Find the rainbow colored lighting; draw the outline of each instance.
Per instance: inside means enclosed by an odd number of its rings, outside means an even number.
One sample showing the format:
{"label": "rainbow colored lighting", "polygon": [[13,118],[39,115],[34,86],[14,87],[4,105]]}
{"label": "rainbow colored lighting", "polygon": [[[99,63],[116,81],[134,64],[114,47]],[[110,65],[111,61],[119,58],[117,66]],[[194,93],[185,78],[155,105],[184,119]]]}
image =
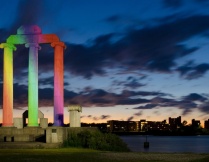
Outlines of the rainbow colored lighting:
{"label": "rainbow colored lighting", "polygon": [[31,26],[21,26],[17,31],[17,35],[12,35],[7,39],[7,43],[0,44],[0,48],[4,48],[4,72],[3,95],[3,126],[13,126],[13,50],[16,50],[14,44],[25,44],[26,47],[29,48],[29,55],[28,78],[28,126],[31,127],[38,126],[38,52],[40,43],[51,43],[51,46],[54,47],[54,126],[62,126],[63,124],[64,95],[63,88],[63,49],[65,48],[65,44],[59,40],[59,38],[54,34],[43,34],[40,28],[36,25]]}
{"label": "rainbow colored lighting", "polygon": [[6,43],[2,43],[4,44],[1,44],[1,48],[4,48],[4,55],[3,72],[4,70],[3,77],[3,83],[4,81],[3,88],[3,95],[4,93],[3,102],[3,119],[2,126],[6,126],[9,127],[13,126],[13,50],[16,50],[16,48],[14,45]]}
{"label": "rainbow colored lighting", "polygon": [[25,46],[29,48],[29,57],[28,74],[28,126],[38,126],[38,53],[39,45],[35,43],[30,43]]}
{"label": "rainbow colored lighting", "polygon": [[64,43],[60,42],[55,42],[57,43],[52,43],[51,46],[54,47],[54,126],[62,126],[63,124],[63,115],[64,99],[63,94],[64,96],[63,87],[63,67],[63,48],[65,47]]}

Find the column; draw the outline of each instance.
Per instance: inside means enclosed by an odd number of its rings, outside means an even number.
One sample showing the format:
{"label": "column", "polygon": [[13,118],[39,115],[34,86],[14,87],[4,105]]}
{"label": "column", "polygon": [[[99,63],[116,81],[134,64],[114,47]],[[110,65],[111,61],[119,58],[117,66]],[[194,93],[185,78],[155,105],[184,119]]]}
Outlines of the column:
{"label": "column", "polygon": [[70,112],[69,115],[70,119],[69,117],[70,124],[70,127],[81,127],[80,118],[80,114],[82,111],[82,107],[79,105],[71,105],[69,106],[68,107],[68,111]]}
{"label": "column", "polygon": [[28,48],[29,48],[29,57],[28,74],[28,126],[31,127],[38,126],[38,51],[40,48],[38,43],[28,43],[24,45]]}
{"label": "column", "polygon": [[62,42],[54,42],[50,45],[54,48],[54,126],[62,126],[63,124],[63,119],[64,101],[64,94],[63,81],[64,75],[63,58],[64,58],[63,49],[65,48],[65,44]]}
{"label": "column", "polygon": [[12,127],[13,125],[13,50],[16,50],[16,47],[12,44],[6,43],[4,43],[0,45],[0,48],[4,48],[3,65],[3,119],[2,126],[7,127]]}

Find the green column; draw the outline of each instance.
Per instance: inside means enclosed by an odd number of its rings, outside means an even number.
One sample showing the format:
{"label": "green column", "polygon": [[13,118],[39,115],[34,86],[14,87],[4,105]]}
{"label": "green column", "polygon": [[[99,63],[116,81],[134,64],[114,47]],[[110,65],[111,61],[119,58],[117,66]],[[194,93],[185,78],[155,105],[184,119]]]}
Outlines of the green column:
{"label": "green column", "polygon": [[35,43],[29,43],[25,45],[28,49],[29,47],[29,57],[28,74],[28,126],[30,127],[39,126],[38,123],[38,56],[39,44]]}

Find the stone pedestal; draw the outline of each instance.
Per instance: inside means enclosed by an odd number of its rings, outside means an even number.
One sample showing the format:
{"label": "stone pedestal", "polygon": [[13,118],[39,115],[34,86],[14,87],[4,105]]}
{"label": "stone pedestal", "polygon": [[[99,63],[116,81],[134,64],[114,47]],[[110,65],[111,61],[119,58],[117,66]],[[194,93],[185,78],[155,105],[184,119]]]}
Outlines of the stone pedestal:
{"label": "stone pedestal", "polygon": [[70,122],[70,127],[81,127],[80,118],[80,114],[82,111],[82,107],[79,105],[70,105],[69,107],[68,105],[68,110],[70,113],[69,112]]}
{"label": "stone pedestal", "polygon": [[48,126],[48,118],[40,118],[40,127],[43,128],[47,128]]}
{"label": "stone pedestal", "polygon": [[15,127],[19,129],[23,128],[23,119],[21,118],[13,118],[14,123],[14,127]]}

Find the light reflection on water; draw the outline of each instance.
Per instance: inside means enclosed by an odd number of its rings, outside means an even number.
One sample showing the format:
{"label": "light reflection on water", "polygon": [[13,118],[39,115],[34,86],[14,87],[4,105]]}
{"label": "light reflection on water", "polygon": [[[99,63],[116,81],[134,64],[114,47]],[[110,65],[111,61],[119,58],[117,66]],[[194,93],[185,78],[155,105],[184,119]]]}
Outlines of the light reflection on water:
{"label": "light reflection on water", "polygon": [[128,146],[132,151],[143,152],[184,152],[203,153],[209,153],[209,138],[208,134],[207,136],[147,136],[147,140],[149,143],[149,148],[145,149],[144,147],[144,143],[146,140],[146,136],[138,135],[131,135],[127,136],[120,136],[120,137]]}

